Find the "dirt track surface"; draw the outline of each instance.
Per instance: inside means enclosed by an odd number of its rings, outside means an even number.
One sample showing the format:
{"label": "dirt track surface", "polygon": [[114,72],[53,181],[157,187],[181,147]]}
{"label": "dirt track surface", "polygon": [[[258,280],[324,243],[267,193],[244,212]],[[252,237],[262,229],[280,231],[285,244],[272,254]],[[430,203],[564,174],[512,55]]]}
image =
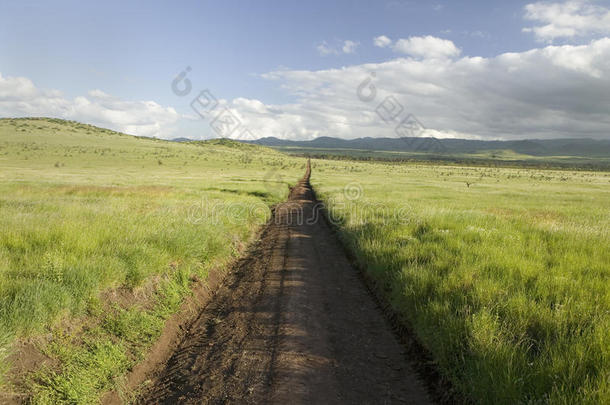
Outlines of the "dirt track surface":
{"label": "dirt track surface", "polygon": [[430,403],[426,392],[412,370],[404,350],[355,269],[350,264],[338,242],[323,218],[317,215],[318,207],[310,185],[308,168],[306,175],[292,190],[288,201],[276,207],[273,218],[263,231],[259,240],[249,255],[236,264],[236,268],[191,325],[166,364],[152,378],[152,382],[140,398],[141,403],[180,403],[377,404],[400,403],[422,404]]}

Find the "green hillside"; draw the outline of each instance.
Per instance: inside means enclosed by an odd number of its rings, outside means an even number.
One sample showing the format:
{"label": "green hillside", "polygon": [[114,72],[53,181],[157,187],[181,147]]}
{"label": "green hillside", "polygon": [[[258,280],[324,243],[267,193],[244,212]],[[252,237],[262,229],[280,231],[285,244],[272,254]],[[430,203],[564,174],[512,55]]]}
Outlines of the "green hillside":
{"label": "green hillside", "polygon": [[610,141],[587,139],[560,139],[505,141],[484,141],[457,139],[411,138],[361,138],[348,140],[330,137],[322,137],[307,141],[289,141],[270,137],[257,140],[250,143],[272,147],[290,155],[365,160],[405,161],[426,161],[430,162],[468,164],[491,166],[520,166],[558,168],[567,168],[610,169]]}
{"label": "green hillside", "polygon": [[[0,124],[0,312],[0,346],[3,392],[32,392],[34,402],[47,403],[65,402],[94,403],[100,393],[116,386],[116,378],[139,359],[160,333],[164,320],[176,310],[194,280],[204,280],[211,269],[222,268],[242,251],[257,229],[269,216],[268,206],[285,198],[289,184],[302,174],[304,162],[263,147],[226,141],[199,142],[186,144],[131,136],[79,123],[52,119],[1,119]],[[36,373],[16,379],[11,367],[22,353],[16,349],[16,340],[47,357]]]}

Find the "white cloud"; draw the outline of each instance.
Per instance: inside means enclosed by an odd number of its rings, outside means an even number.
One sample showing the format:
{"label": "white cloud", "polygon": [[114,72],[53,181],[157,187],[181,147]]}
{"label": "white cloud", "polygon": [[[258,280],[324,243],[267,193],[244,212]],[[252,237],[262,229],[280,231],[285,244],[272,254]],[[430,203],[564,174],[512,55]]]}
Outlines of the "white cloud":
{"label": "white cloud", "polygon": [[[309,128],[304,111],[299,111],[300,105],[265,105],[265,112],[242,107],[245,101],[249,105],[261,103],[259,100],[236,99],[231,102],[227,106],[232,113],[240,119],[242,128],[246,129],[252,133],[255,138],[270,136],[274,136],[284,139],[310,139],[322,134]],[[242,139],[242,132],[236,131],[231,137],[238,139]]]}
{"label": "white cloud", "polygon": [[530,32],[534,34],[539,41],[550,42],[558,38],[571,38],[579,36],[588,36],[598,34],[604,35],[610,33],[610,9],[597,5],[590,1],[582,0],[573,0],[560,3],[538,2],[529,4],[525,6],[525,18],[536,22],[540,24],[533,27],[528,27],[523,29],[524,32]]}
{"label": "white cloud", "polygon": [[489,38],[490,38],[490,34],[484,31],[478,30],[474,30],[476,31],[466,31],[463,33],[471,37],[484,39]]}
{"label": "white cloud", "polygon": [[323,56],[331,55],[350,54],[355,53],[356,49],[359,45],[359,42],[348,40],[341,42],[339,41],[334,45],[329,44],[327,41],[323,41],[315,47],[317,48],[319,54]]}
{"label": "white cloud", "polygon": [[[432,57],[428,54],[421,58],[403,57],[382,62],[348,66],[337,69],[315,70],[281,70],[263,74],[264,79],[277,81],[295,100],[288,104],[268,104],[250,97],[218,101],[227,108],[257,137],[272,136],[288,139],[309,139],[320,136],[355,137],[396,137],[396,121],[387,124],[376,112],[381,102],[392,96],[401,107],[399,119],[412,114],[427,128],[420,136],[496,139],[579,137],[610,138],[610,38],[603,38],[584,45],[547,46],[520,53],[506,53],[493,57]],[[39,89],[29,79],[21,77],[4,77],[0,76],[0,116],[50,116],[80,120],[134,134],[166,137],[173,126],[187,117],[151,101],[124,101],[96,89],[76,99],[68,99],[58,91]],[[369,92],[372,84],[376,92]]]}
{"label": "white cloud", "polygon": [[392,40],[386,36],[384,35],[380,35],[382,36],[375,37],[373,40],[375,46],[377,47],[384,48],[389,46],[392,44]]}
{"label": "white cloud", "polygon": [[452,41],[432,36],[427,36],[423,37],[410,37],[406,39],[400,39],[395,43],[394,48],[395,51],[416,57],[427,58],[450,58],[459,56],[461,51]]}
{"label": "white cloud", "polygon": [[177,122],[180,116],[172,107],[163,107],[153,101],[125,101],[107,94],[100,90],[92,90],[85,96],[80,96],[70,100],[66,98],[57,90],[46,90],[37,88],[30,79],[22,77],[3,77],[0,73],[0,116],[10,117],[23,116],[45,116],[76,120],[135,135],[162,137],[168,137],[173,129],[173,124]]}
{"label": "white cloud", "polygon": [[243,110],[248,111],[255,113],[265,114],[269,112],[269,110],[265,104],[258,100],[252,99],[241,98],[237,98],[233,100],[233,104]]}
{"label": "white cloud", "polygon": [[103,91],[98,89],[93,89],[95,90],[91,90],[88,92],[89,96],[97,98],[110,98],[111,96]]}
{"label": "white cloud", "polygon": [[342,49],[343,53],[349,54],[354,53],[359,43],[349,40],[345,40],[347,41],[344,41]]}
{"label": "white cloud", "polygon": [[[401,118],[410,113],[417,117],[427,129],[423,135],[442,137],[477,137],[485,139],[553,138],[558,137],[585,137],[606,138],[610,137],[610,84],[610,37],[579,46],[549,46],[520,53],[505,53],[492,58],[466,57],[455,59],[422,59],[400,58],[381,63],[373,63],[319,71],[285,70],[267,73],[263,77],[280,82],[296,99],[295,104],[267,105],[265,113],[242,107],[237,99],[232,105],[257,136],[275,136],[291,139],[309,139],[317,136],[362,137],[397,136],[394,130],[396,123],[386,124],[374,111],[387,96],[393,96],[403,107]],[[357,97],[357,87],[369,78],[377,93],[372,101],[363,101]]]}
{"label": "white cloud", "polygon": [[316,50],[317,49],[320,55],[324,56],[332,54],[337,54],[338,52],[337,50],[333,48],[325,41],[321,42],[318,46],[317,44]]}

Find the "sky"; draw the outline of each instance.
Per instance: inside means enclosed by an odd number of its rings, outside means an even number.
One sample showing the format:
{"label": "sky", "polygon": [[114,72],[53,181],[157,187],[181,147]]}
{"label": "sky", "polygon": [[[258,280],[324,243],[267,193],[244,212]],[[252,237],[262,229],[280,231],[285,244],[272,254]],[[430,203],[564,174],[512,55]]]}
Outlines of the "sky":
{"label": "sky", "polygon": [[0,5],[0,117],[48,116],[80,121],[132,134],[169,139],[179,137],[198,139],[218,137],[249,139],[271,136],[286,139],[312,139],[323,135],[345,138],[370,137],[430,136],[442,138],[495,139],[550,138],[610,138],[610,0],[526,1],[289,1],[52,1],[4,1]]}

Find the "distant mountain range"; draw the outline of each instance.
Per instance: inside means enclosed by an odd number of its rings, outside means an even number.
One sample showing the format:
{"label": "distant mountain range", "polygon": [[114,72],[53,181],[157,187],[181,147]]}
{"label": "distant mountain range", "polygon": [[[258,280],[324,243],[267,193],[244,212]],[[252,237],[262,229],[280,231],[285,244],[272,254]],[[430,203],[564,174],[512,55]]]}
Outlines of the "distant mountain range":
{"label": "distant mountain range", "polygon": [[473,154],[498,150],[511,150],[517,153],[534,156],[564,156],[603,157],[610,158],[610,140],[578,139],[574,138],[566,139],[542,139],[499,141],[469,140],[461,139],[413,138],[359,138],[349,140],[331,137],[321,137],[308,141],[296,141],[284,140],[273,137],[268,137],[246,142],[271,147],[292,147],[330,149],[353,149],[375,151],[417,152],[439,154]]}

